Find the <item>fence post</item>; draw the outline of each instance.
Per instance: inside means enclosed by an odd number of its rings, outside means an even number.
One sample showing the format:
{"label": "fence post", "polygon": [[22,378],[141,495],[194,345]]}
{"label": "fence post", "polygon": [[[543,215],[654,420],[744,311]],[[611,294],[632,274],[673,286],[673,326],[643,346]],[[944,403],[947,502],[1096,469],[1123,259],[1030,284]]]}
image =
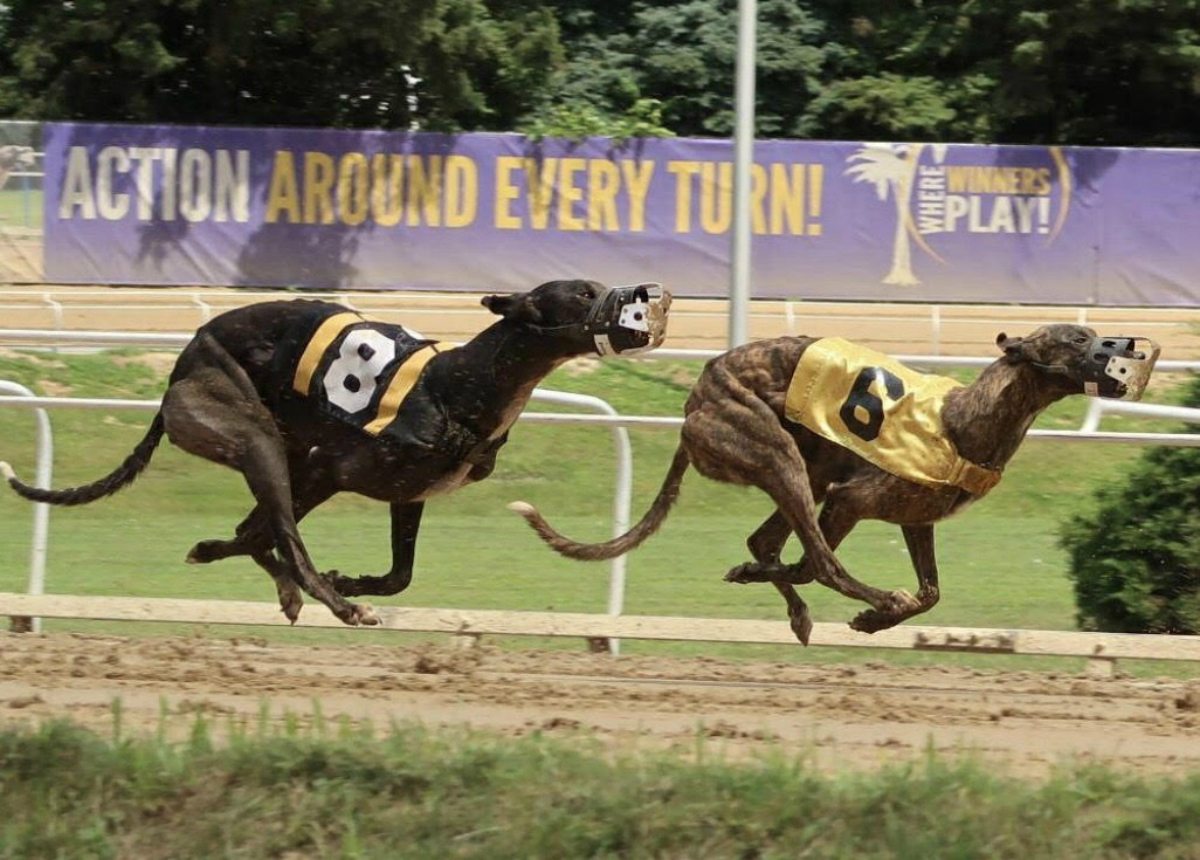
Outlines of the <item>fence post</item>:
{"label": "fence post", "polygon": [[[45,570],[47,551],[49,515],[50,505],[46,503],[35,503],[33,515],[33,533],[31,543],[27,593],[38,596],[44,592]],[[34,412],[37,425],[37,435],[36,452],[37,460],[34,486],[44,489],[51,488],[53,452],[53,446],[51,426],[47,411],[38,407]],[[14,632],[41,632],[41,619],[15,615],[11,620],[10,629]],[[36,397],[33,391],[24,386],[10,381],[0,380],[0,391],[27,397]]]}

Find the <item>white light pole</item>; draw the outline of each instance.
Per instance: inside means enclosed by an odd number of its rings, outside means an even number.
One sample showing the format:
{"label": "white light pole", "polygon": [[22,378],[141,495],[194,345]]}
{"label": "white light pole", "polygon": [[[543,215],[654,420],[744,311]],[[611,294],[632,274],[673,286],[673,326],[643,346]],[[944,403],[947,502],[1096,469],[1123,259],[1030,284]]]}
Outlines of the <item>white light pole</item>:
{"label": "white light pole", "polygon": [[750,292],[751,252],[751,230],[750,203],[753,157],[755,106],[756,46],[756,0],[738,0],[738,35],[735,94],[734,174],[731,273],[729,296],[729,326],[728,347],[735,347],[748,341],[747,317]]}

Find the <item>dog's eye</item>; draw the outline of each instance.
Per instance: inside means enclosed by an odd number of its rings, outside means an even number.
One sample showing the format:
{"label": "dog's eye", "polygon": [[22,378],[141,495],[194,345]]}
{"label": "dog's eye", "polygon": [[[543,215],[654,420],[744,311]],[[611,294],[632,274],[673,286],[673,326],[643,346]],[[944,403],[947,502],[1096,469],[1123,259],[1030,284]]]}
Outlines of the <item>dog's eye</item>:
{"label": "dog's eye", "polygon": [[1085,336],[1079,336],[1074,339],[1073,343],[1077,345],[1081,345],[1085,344],[1090,340]]}

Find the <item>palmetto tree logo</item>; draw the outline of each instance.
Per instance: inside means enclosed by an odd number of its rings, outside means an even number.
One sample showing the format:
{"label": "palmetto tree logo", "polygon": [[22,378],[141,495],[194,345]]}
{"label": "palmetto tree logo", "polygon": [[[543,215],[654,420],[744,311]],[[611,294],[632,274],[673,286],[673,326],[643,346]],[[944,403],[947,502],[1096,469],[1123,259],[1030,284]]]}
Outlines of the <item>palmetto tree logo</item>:
{"label": "palmetto tree logo", "polygon": [[856,162],[844,172],[856,182],[868,182],[874,185],[879,201],[886,201],[890,194],[895,205],[896,217],[891,268],[883,280],[885,284],[901,286],[914,286],[920,283],[913,271],[910,241],[915,243],[939,262],[944,262],[929,246],[917,231],[911,215],[912,194],[920,157],[927,146],[937,164],[944,162],[947,148],[946,144],[902,144],[868,143],[848,158],[848,162]]}

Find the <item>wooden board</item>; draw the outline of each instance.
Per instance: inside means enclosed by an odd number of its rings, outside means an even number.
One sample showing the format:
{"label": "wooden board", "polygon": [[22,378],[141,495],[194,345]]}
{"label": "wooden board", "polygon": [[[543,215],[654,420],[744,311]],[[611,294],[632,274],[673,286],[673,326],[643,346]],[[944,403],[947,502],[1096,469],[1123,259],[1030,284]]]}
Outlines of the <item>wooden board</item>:
{"label": "wooden board", "polygon": [[[380,627],[361,630],[385,630],[472,635],[515,635],[776,644],[796,644],[786,621],[648,616],[612,616],[595,614],[396,607],[379,607]],[[855,632],[842,623],[816,623],[809,643],[813,646],[858,647],[1068,656],[1109,659],[1200,660],[1200,636],[1168,636],[901,625],[872,635]],[[282,626],[289,624],[275,604],[257,602],[85,596],[0,593],[0,616],[28,616],[98,620]],[[338,628],[345,626],[322,607],[309,605],[303,612],[299,627]]]}

